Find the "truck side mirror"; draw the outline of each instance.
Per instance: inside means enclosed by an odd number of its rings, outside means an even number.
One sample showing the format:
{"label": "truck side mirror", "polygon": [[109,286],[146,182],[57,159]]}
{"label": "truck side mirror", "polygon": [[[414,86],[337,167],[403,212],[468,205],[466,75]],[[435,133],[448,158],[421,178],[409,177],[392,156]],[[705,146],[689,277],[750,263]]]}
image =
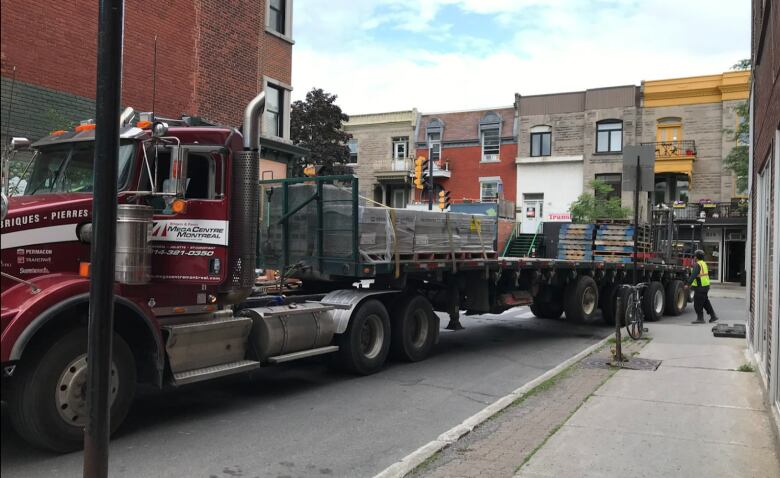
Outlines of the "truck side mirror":
{"label": "truck side mirror", "polygon": [[26,150],[30,148],[31,142],[28,138],[20,137],[13,137],[11,141],[11,149],[14,151],[21,151]]}
{"label": "truck side mirror", "polygon": [[187,183],[186,170],[186,160],[183,149],[178,146],[168,146],[171,156],[169,173],[168,177],[163,183],[163,193],[166,193],[165,200],[166,206],[166,210],[171,211],[171,207],[175,199],[184,198],[186,191]]}

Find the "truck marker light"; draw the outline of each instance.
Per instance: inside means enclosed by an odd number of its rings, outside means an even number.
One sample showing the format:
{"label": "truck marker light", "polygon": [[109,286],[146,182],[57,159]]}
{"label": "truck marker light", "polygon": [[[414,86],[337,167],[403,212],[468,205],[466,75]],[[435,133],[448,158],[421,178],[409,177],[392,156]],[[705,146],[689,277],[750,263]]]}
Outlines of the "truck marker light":
{"label": "truck marker light", "polygon": [[64,130],[55,130],[50,133],[51,136],[60,136],[66,133],[66,131]]}
{"label": "truck marker light", "polygon": [[152,126],[152,122],[150,121],[139,121],[136,123],[136,127],[143,129],[149,128]]}
{"label": "truck marker light", "polygon": [[96,129],[96,124],[92,123],[93,124],[83,124],[76,127],[74,128],[75,132],[80,132],[94,130]]}
{"label": "truck marker light", "polygon": [[173,310],[174,313],[183,313],[186,311],[185,307],[175,307]]}
{"label": "truck marker light", "polygon": [[171,209],[173,213],[181,213],[185,212],[186,208],[186,201],[182,199],[175,199],[171,206]]}
{"label": "truck marker light", "polygon": [[87,278],[90,277],[90,263],[88,262],[80,262],[79,267],[79,276]]}

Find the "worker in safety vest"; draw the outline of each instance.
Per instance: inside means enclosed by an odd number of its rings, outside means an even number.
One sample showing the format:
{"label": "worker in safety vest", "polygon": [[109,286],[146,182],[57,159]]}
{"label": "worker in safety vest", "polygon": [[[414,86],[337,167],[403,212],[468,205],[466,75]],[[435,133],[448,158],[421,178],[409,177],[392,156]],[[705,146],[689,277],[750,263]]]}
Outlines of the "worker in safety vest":
{"label": "worker in safety vest", "polygon": [[709,300],[708,295],[710,283],[707,264],[704,260],[705,255],[703,250],[696,250],[694,254],[696,261],[691,274],[691,286],[694,291],[694,308],[697,315],[697,319],[691,323],[696,324],[705,323],[703,313],[705,309],[710,317],[709,322],[716,322],[718,318]]}

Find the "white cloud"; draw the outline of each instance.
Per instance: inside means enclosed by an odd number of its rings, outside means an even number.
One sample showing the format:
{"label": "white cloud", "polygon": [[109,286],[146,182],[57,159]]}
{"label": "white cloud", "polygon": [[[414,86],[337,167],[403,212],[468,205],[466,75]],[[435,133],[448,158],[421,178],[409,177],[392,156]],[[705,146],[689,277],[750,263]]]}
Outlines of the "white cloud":
{"label": "white cloud", "polygon": [[[633,2],[598,0],[553,1],[529,0],[407,0],[391,1],[300,0],[296,1],[293,72],[294,98],[300,98],[314,85],[339,95],[339,104],[349,114],[418,108],[423,112],[508,105],[514,100],[514,93],[535,94],[626,84],[638,84],[642,80],[715,73],[723,71],[740,59],[749,56],[749,2],[690,0],[660,0]],[[456,4],[462,11],[493,15],[474,17],[485,20],[485,37],[459,35],[436,16],[446,4]],[[423,42],[417,46],[386,40],[392,31],[398,37],[428,32],[451,47],[452,52],[438,55],[426,50]],[[494,31],[512,25],[516,30]],[[384,34],[376,41],[376,32]]]}

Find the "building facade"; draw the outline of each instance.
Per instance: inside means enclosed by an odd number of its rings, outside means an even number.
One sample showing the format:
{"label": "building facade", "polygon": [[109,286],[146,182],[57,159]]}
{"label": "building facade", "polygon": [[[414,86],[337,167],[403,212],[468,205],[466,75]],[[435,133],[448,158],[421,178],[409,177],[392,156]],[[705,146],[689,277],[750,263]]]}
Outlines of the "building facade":
{"label": "building facade", "polygon": [[780,427],[780,321],[777,316],[780,309],[780,224],[780,128],[780,10],[776,1],[752,0],[752,38],[751,57],[753,72],[751,95],[750,179],[749,193],[750,197],[749,271],[747,339],[750,351],[756,363],[779,431]]}
{"label": "building facade", "polygon": [[353,115],[343,126],[344,131],[350,133],[352,137],[348,144],[351,154],[350,165],[357,177],[361,196],[390,207],[405,208],[413,198],[413,175],[415,152],[415,135],[418,118],[417,110],[403,111],[373,114]]}
{"label": "building facade", "polygon": [[[302,153],[289,142],[289,110],[291,85],[292,31],[292,0],[237,1],[228,3],[212,0],[176,0],[156,3],[153,8],[142,2],[128,2],[125,7],[122,95],[122,104],[138,111],[153,111],[160,117],[179,118],[183,115],[199,117],[207,122],[239,127],[246,104],[260,91],[266,91],[266,114],[263,121],[261,146],[264,176],[283,174],[285,168],[265,161],[286,162],[290,157]],[[98,4],[87,0],[62,2],[2,0],[2,27],[0,31],[0,58],[2,69],[2,95],[3,135],[22,136],[35,140],[54,130],[68,128],[84,119],[94,118]]]}
{"label": "building facade", "polygon": [[565,93],[515,97],[515,112],[518,119],[517,190],[517,220],[523,233],[536,233],[542,222],[570,222],[569,207],[589,185],[591,179],[600,179],[612,185],[616,196],[621,197],[622,143],[632,144],[635,140],[638,111],[638,88],[633,85]]}
{"label": "building facade", "polygon": [[[515,114],[512,106],[492,109],[425,114],[421,116],[416,137],[417,155],[433,161],[434,197],[441,191],[449,191],[452,204],[471,203],[496,203],[500,200],[515,201],[515,172],[514,161],[517,151]],[[415,201],[426,203],[428,192],[416,190]]]}
{"label": "building facade", "polygon": [[731,171],[724,168],[724,159],[738,143],[733,137],[740,120],[737,113],[738,106],[746,103],[749,93],[749,71],[733,71],[720,74],[642,82],[641,122],[638,129],[640,143],[653,145],[656,151],[655,174],[655,188],[650,199],[656,208],[672,208],[678,226],[678,240],[685,242],[689,241],[705,251],[710,276],[714,281],[745,282],[745,250],[747,231],[747,191],[737,190],[737,179]]}

